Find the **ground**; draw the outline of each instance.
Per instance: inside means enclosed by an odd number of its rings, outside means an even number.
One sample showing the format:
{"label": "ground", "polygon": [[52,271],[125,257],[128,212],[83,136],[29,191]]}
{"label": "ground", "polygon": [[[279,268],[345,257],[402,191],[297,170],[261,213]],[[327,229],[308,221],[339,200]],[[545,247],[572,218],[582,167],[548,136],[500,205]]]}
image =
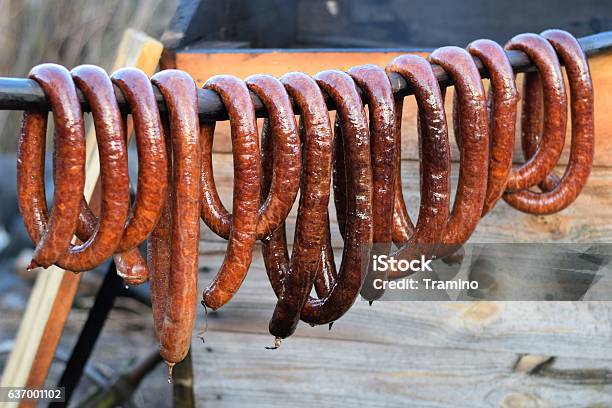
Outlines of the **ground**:
{"label": "ground", "polygon": [[[90,362],[101,374],[113,378],[123,369],[151,353],[156,347],[153,331],[153,324],[150,309],[134,300],[127,298],[119,298],[112,311],[93,352]],[[6,358],[5,348],[16,335],[20,319],[24,311],[31,283],[20,276],[5,270],[0,272],[0,288],[5,293],[0,298],[0,372],[2,371]],[[92,276],[84,280],[62,337],[58,354],[69,354],[87,317],[89,309],[93,303],[98,278]],[[133,397],[134,407],[167,407],[171,405],[172,387],[166,382],[166,365],[160,364],[143,381]],[[86,379],[79,384],[77,393],[73,398],[73,405],[91,391],[94,384],[91,380]],[[55,361],[48,379],[49,386],[55,384],[63,372],[63,362]]]}

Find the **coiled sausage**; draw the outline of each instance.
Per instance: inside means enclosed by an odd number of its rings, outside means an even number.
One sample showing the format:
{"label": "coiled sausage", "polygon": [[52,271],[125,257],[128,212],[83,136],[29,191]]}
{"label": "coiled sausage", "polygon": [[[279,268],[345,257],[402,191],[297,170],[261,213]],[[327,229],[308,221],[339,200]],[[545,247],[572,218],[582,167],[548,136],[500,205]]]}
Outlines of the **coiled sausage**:
{"label": "coiled sausage", "polygon": [[197,88],[192,78],[184,72],[176,70],[165,70],[154,75],[151,80],[161,92],[168,109],[168,132],[172,153],[172,204],[170,208],[170,237],[166,241],[171,243],[169,275],[167,277],[167,285],[163,321],[161,325],[160,344],[160,353],[170,368],[186,356],[190,346],[191,334],[195,321],[200,225],[200,190],[201,150],[199,140],[199,126],[197,102]]}
{"label": "coiled sausage", "polygon": [[558,184],[549,191],[538,193],[527,190],[513,193],[506,193],[506,201],[515,208],[533,214],[550,214],[564,209],[575,200],[587,181],[593,161],[594,138],[593,99],[593,89],[587,60],[576,39],[567,32],[559,30],[548,30],[541,34],[553,45],[565,65],[571,92],[572,136],[569,163],[565,173]]}
{"label": "coiled sausage", "polygon": [[[227,110],[230,118],[234,164],[234,181],[233,206],[227,251],[222,265],[216,277],[203,291],[203,304],[213,309],[223,306],[237,291],[245,277],[252,260],[252,253],[257,234],[258,211],[260,206],[261,171],[259,145],[255,112],[249,92],[244,82],[235,77],[225,75],[212,77],[205,83],[204,88],[213,90],[219,94]],[[213,231],[220,231],[223,224],[212,224],[224,218],[219,207],[214,205],[214,201],[219,200],[212,175],[212,159],[211,155],[214,130],[214,123],[207,123],[202,126],[201,137],[203,147],[203,166],[201,174],[202,190],[202,218]]]}

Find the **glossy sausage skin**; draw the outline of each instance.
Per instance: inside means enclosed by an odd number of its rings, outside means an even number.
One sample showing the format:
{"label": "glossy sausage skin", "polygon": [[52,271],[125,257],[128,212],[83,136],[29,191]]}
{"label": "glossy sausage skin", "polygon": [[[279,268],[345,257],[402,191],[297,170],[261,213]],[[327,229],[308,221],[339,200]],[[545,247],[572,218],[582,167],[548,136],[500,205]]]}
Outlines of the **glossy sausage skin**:
{"label": "glossy sausage skin", "polygon": [[[129,106],[132,117],[136,139],[139,166],[136,199],[117,250],[123,252],[114,256],[117,272],[127,284],[136,285],[145,282],[148,278],[148,269],[137,248],[152,232],[160,217],[168,187],[168,161],[160,116],[150,79],[141,71],[134,68],[122,68],[111,75],[112,82],[123,94]],[[128,143],[131,135],[127,135]]]}
{"label": "glossy sausage skin", "polygon": [[[271,180],[271,188],[260,209],[257,230],[257,239],[267,238],[286,218],[296,198],[299,187],[299,179],[301,171],[301,153],[297,127],[293,114],[291,102],[281,83],[274,77],[267,75],[255,75],[246,79],[246,85],[253,92],[258,95],[274,119],[264,121],[263,137],[271,136],[274,145],[271,165],[273,173]],[[232,220],[232,216],[225,208],[221,202],[215,187],[211,169],[206,169],[202,175],[204,190],[211,187],[213,191],[204,191],[202,214],[203,219],[214,232],[225,239],[229,238]],[[212,148],[207,148],[207,155]]]}
{"label": "glossy sausage skin", "polygon": [[291,101],[282,83],[277,79],[268,75],[255,75],[248,77],[245,81],[249,90],[259,96],[268,112],[268,118],[264,120],[264,127],[262,133],[262,139],[266,138],[270,144],[271,161],[264,164],[272,164],[272,169],[269,190],[260,209],[257,230],[259,239],[267,237],[278,228],[280,224],[284,222],[295,201],[299,189],[302,161],[300,139]]}
{"label": "glossy sausage skin", "polygon": [[[123,228],[127,219],[130,201],[128,167],[125,134],[121,115],[116,101],[112,84],[108,76],[101,68],[90,65],[85,65],[74,68],[71,72],[74,81],[90,104],[98,145],[100,159],[101,207],[98,226],[90,231],[91,237],[81,245],[71,246],[67,253],[58,259],[56,264],[66,270],[83,271],[94,268],[113,254],[118,245],[123,233]],[[83,198],[83,208],[88,206]]]}
{"label": "glossy sausage skin", "polygon": [[[203,304],[213,309],[217,309],[229,301],[242,284],[252,260],[252,253],[257,234],[258,211],[260,206],[260,194],[261,172],[259,144],[256,119],[253,104],[248,89],[243,81],[235,77],[225,75],[212,77],[203,87],[217,92],[226,107],[230,119],[234,165],[234,183],[232,219],[227,250],[222,266],[214,280],[203,291]],[[203,167],[201,176],[203,193],[202,205],[214,210],[214,206],[208,205],[219,195],[213,187],[214,181],[212,175],[212,160],[211,155],[214,124],[207,124],[202,125],[201,138],[204,146]],[[203,206],[202,216],[209,227],[214,230],[221,230],[219,224],[213,227],[211,223],[216,222],[223,217],[218,211],[213,217],[208,217]]]}
{"label": "glossy sausage skin", "polygon": [[[81,271],[91,269],[100,264],[114,252],[118,245],[117,238],[121,239],[123,226],[127,217],[126,204],[129,209],[129,182],[127,174],[127,164],[125,135],[111,82],[103,70],[94,66],[86,65],[75,68],[72,72],[74,80],[90,103],[99,147],[102,187],[101,221],[93,214],[83,197],[76,234],[84,244],[71,247],[55,263],[66,270]],[[146,278],[146,266],[137,248],[113,255],[119,271],[126,271],[126,282],[130,284],[142,283]],[[33,161],[43,164],[44,156]],[[39,151],[43,156],[45,151]],[[44,128],[37,130],[44,132]]]}
{"label": "glossy sausage skin", "polygon": [[174,202],[174,196],[172,164],[172,149],[169,124],[168,120],[164,120],[162,124],[164,144],[167,158],[166,169],[166,183],[168,187],[164,196],[161,197],[162,207],[159,220],[147,240],[147,265],[150,276],[149,280],[150,284],[152,311],[156,340],[161,343],[165,316],[168,305],[169,278],[171,273],[172,222],[172,214]]}
{"label": "glossy sausage skin", "polygon": [[[362,89],[364,96],[364,102],[368,103],[372,175],[372,198],[373,240],[378,250],[388,254],[392,243],[393,220],[396,168],[397,163],[396,156],[398,150],[396,146],[396,118],[394,97],[390,82],[384,70],[376,65],[364,65],[358,67],[354,67],[347,71],[357,85]],[[376,272],[370,269],[370,273],[366,274],[361,294],[364,299],[371,301],[380,298],[385,290],[375,289],[374,284],[375,279],[381,279],[386,280],[387,272]]]}
{"label": "glossy sausage skin", "polygon": [[[420,205],[416,227],[398,231],[394,234],[396,243],[400,245],[400,251],[394,255],[407,259],[420,256],[423,250],[427,252],[431,251],[435,244],[439,243],[448,221],[450,202],[450,148],[442,93],[429,62],[417,55],[405,55],[395,58],[386,68],[387,73],[396,73],[401,75],[414,91],[418,109],[418,125],[420,161]],[[402,192],[400,165],[399,159],[396,171],[395,212],[395,230],[412,224],[407,215]],[[407,275],[399,271],[389,271],[389,278],[398,278]],[[401,107],[404,101],[398,97],[395,101],[398,105],[398,117],[401,122]],[[403,213],[406,213],[408,224],[396,221],[404,219]],[[425,245],[419,248],[419,243]]]}
{"label": "glossy sausage skin", "polygon": [[361,100],[353,80],[344,72],[331,70],[318,73],[315,78],[320,87],[332,98],[336,105],[342,128],[341,136],[343,140],[347,187],[346,204],[346,233],[341,266],[335,284],[329,293],[322,299],[309,298],[301,313],[301,320],[311,324],[326,324],[334,321],[343,315],[355,301],[361,288],[361,264],[362,250],[372,243],[373,226],[372,217],[372,172],[370,158],[370,144],[367,123]]}
{"label": "glossy sausage skin", "polygon": [[454,204],[446,230],[440,242],[444,244],[462,244],[470,237],[482,215],[487,185],[487,179],[489,156],[489,125],[487,117],[486,99],[479,72],[472,58],[468,52],[458,47],[443,47],[434,51],[429,57],[429,61],[441,65],[452,79],[455,85],[455,97],[459,99],[458,125],[454,126],[459,131],[461,143],[459,179]]}
{"label": "glossy sausage skin", "polygon": [[[541,140],[543,129],[543,95],[542,86],[537,72],[528,72],[524,74],[523,83],[523,91],[521,115],[521,147],[526,162],[536,153]],[[558,185],[560,179],[553,173],[549,173],[546,178],[537,185],[543,191],[550,191]]]}
{"label": "glossy sausage skin", "polygon": [[[482,216],[486,215],[494,206],[501,197],[505,189],[508,177],[512,168],[518,97],[512,67],[502,47],[490,40],[478,40],[469,44],[467,49],[470,54],[479,58],[489,73],[491,86],[488,97],[488,102],[490,107],[489,114],[490,144],[491,142],[487,186]],[[462,135],[459,131],[455,135]],[[459,100],[455,98],[454,102]]]}
{"label": "glossy sausage skin", "polygon": [[[300,313],[308,297],[317,273],[321,273],[322,254],[328,242],[329,221],[327,211],[329,201],[332,161],[332,129],[324,98],[316,82],[310,77],[301,73],[290,73],[283,76],[281,80],[298,109],[301,116],[301,130],[303,153],[303,171],[300,183],[300,197],[292,255],[289,262],[284,223],[267,239],[263,240],[262,251],[268,275],[278,299],[269,326],[270,333],[277,338],[285,338],[293,334],[300,319]],[[263,142],[264,162],[271,162],[269,155],[272,144]],[[264,186],[270,183],[271,171],[264,166]]]}
{"label": "glossy sausage skin", "polygon": [[511,39],[506,45],[506,49],[523,51],[528,55],[535,65],[542,80],[544,104],[544,114],[543,133],[539,148],[527,162],[519,168],[511,172],[506,189],[510,192],[524,190],[534,186],[544,180],[553,170],[562,152],[565,138],[567,108],[565,88],[558,58],[552,46],[541,36],[534,34],[520,34]]}
{"label": "glossy sausage skin", "polygon": [[587,59],[575,38],[565,31],[557,30],[548,30],[542,34],[552,45],[565,65],[570,87],[572,135],[569,163],[565,173],[558,184],[549,191],[538,193],[527,190],[513,193],[506,193],[505,199],[510,205],[524,212],[535,214],[550,214],[564,209],[575,200],[586,183],[592,166],[594,145],[593,90]]}
{"label": "glossy sausage skin", "polygon": [[75,87],[69,72],[63,67],[53,64],[43,64],[35,67],[30,71],[29,78],[34,80],[41,86],[52,108],[55,126],[54,142],[55,148],[53,164],[54,190],[54,209],[48,214],[44,190],[44,177],[45,139],[47,123],[47,113],[28,111],[24,113],[17,157],[17,174],[18,204],[28,233],[36,246],[30,269],[39,266],[47,267],[54,263],[69,248],[70,242],[77,227],[77,222],[80,211],[85,178],[85,139],[82,113]]}
{"label": "glossy sausage skin", "polygon": [[[424,59],[415,55],[403,55],[394,59],[386,68],[387,73],[396,73],[401,75],[408,83],[414,92],[418,108],[418,127],[421,162],[420,208],[416,228],[399,232],[395,235],[406,238],[396,243],[412,243],[435,244],[441,239],[448,221],[450,202],[450,173],[451,169],[449,140],[442,93],[429,63]],[[403,218],[400,213],[407,213],[403,199],[400,170],[398,162],[396,177],[395,206],[395,219]],[[401,107],[402,99],[397,98],[395,102],[400,104],[396,109],[401,124]],[[401,223],[396,222],[394,228],[400,228]],[[399,133],[396,144],[400,145]]]}
{"label": "glossy sausage skin", "polygon": [[117,250],[122,251],[131,249],[139,245],[147,238],[159,219],[163,202],[159,197],[164,197],[167,189],[167,158],[160,116],[152,86],[146,74],[136,68],[123,68],[112,74],[111,79],[114,85],[118,87],[125,97],[132,116],[137,147],[138,159],[138,178],[135,203],[128,219],[123,236]]}
{"label": "glossy sausage skin", "polygon": [[170,233],[170,267],[167,283],[166,305],[160,338],[160,353],[170,366],[179,362],[184,358],[190,348],[191,334],[195,321],[197,290],[199,244],[200,230],[200,190],[201,150],[199,142],[199,126],[197,100],[197,88],[194,81],[186,73],[176,70],[165,70],[154,75],[151,80],[161,92],[168,109],[169,135],[172,151],[172,205],[170,209],[171,228]]}

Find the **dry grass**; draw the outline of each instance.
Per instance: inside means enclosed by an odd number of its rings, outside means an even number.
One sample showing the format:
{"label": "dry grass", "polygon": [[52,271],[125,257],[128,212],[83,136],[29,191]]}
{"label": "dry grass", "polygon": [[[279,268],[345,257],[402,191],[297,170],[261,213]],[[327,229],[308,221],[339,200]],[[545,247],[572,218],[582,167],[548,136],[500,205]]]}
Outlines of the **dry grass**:
{"label": "dry grass", "polygon": [[[0,76],[25,77],[32,66],[44,62],[54,62],[70,67],[85,63],[95,64],[110,69],[116,48],[125,29],[131,27],[145,32],[158,39],[176,9],[177,0],[0,0]],[[19,126],[20,113],[10,112],[0,112],[0,151],[7,152],[15,150]]]}

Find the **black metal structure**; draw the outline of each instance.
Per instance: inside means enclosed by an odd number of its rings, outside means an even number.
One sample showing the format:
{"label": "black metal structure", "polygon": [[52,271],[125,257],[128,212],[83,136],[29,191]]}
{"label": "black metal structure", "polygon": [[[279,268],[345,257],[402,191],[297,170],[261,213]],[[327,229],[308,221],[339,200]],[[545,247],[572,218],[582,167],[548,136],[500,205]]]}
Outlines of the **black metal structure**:
{"label": "black metal structure", "polygon": [[59,387],[65,387],[65,402],[61,403],[50,404],[50,407],[60,407],[67,406],[82,377],[83,372],[103,328],[104,324],[114,305],[116,298],[121,297],[130,297],[150,307],[151,301],[148,285],[126,288],[124,281],[117,274],[114,262],[110,262],[105,274],[103,282],[99,289],[92,307],[89,312],[88,316],[64,369],[63,373],[57,385]]}

